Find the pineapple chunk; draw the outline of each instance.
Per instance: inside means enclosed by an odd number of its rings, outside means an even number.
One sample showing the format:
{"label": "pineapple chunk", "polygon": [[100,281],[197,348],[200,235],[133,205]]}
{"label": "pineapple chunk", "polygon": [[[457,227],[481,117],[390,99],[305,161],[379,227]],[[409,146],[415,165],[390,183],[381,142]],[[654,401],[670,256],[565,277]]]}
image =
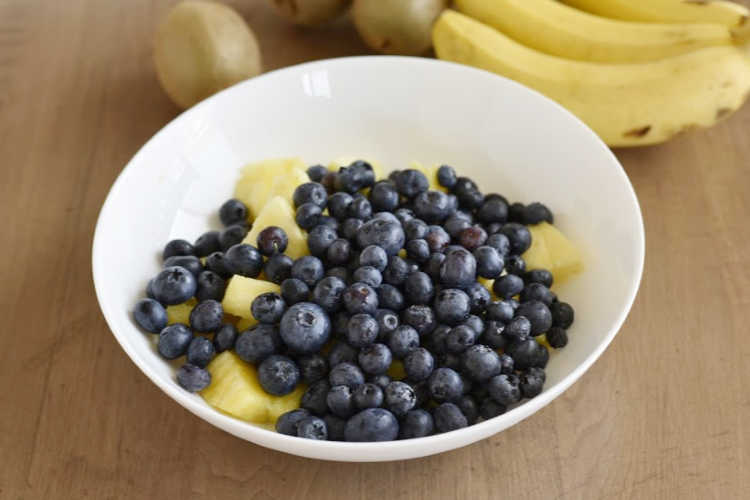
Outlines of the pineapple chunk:
{"label": "pineapple chunk", "polygon": [[394,380],[402,380],[406,378],[406,374],[404,366],[402,361],[398,360],[393,360],[387,372],[388,375]]}
{"label": "pineapple chunk", "polygon": [[222,305],[225,312],[251,320],[253,325],[257,323],[252,316],[250,308],[253,300],[259,295],[269,292],[280,293],[280,287],[274,283],[241,276],[235,275],[230,280],[226,289]]}
{"label": "pineapple chunk", "polygon": [[301,384],[291,393],[281,397],[268,394],[263,389],[258,380],[256,368],[240,359],[237,355],[230,351],[225,351],[219,355],[206,367],[212,376],[211,384],[200,393],[206,402],[217,409],[237,418],[244,420],[258,423],[275,422],[279,415],[299,407],[301,398],[305,388]]}
{"label": "pineapple chunk", "polygon": [[283,158],[269,159],[244,166],[241,171],[242,178],[251,178],[272,171],[279,173],[283,172],[285,173],[294,169],[305,169],[305,164],[301,158],[297,157],[293,157],[289,158]]}
{"label": "pineapple chunk", "polygon": [[364,160],[372,166],[376,180],[381,180],[385,178],[385,171],[382,165],[376,161],[367,159],[350,157],[345,157],[339,158],[329,163],[327,167],[329,171],[337,172],[339,168],[347,166],[358,160]]}
{"label": "pineapple chunk", "polygon": [[295,189],[301,184],[309,182],[309,178],[304,170],[296,168],[287,171],[271,170],[267,170],[253,177],[248,187],[247,182],[243,183],[243,193],[244,198],[240,198],[248,207],[251,214],[257,218],[269,200],[275,196],[280,196],[286,200],[291,204]]}
{"label": "pineapple chunk", "polygon": [[557,284],[561,283],[584,268],[580,251],[555,227],[545,222],[529,227],[532,237],[532,245],[523,255],[528,269],[547,269],[552,273]]}
{"label": "pineapple chunk", "polygon": [[420,171],[427,177],[429,184],[429,189],[434,190],[439,190],[447,193],[447,189],[442,186],[438,183],[437,176],[437,171],[440,166],[423,166],[420,162],[416,161],[411,161],[409,164],[409,168]]}
{"label": "pineapple chunk", "polygon": [[196,298],[192,298],[185,303],[168,306],[166,309],[168,320],[168,324],[181,323],[189,325],[189,319],[190,313],[197,302]]}
{"label": "pineapple chunk", "polygon": [[257,320],[252,317],[248,318],[241,318],[236,324],[236,328],[238,332],[242,332],[248,329],[257,324]]}
{"label": "pineapple chunk", "polygon": [[277,226],[281,228],[285,231],[288,238],[288,245],[285,253],[294,260],[309,253],[308,250],[306,236],[296,223],[294,213],[290,202],[280,196],[275,196],[269,200],[264,208],[258,215],[251,230],[242,242],[255,246],[258,234],[264,229],[269,226]]}
{"label": "pineapple chunk", "polygon": [[[242,200],[249,208],[258,191],[263,191],[270,187],[270,182],[266,180],[279,176],[283,176],[294,170],[304,170],[305,166],[303,161],[299,158],[283,158],[279,159],[273,159],[247,165],[242,170],[241,178],[237,183],[235,189],[235,198]],[[257,211],[252,214],[257,216]],[[272,173],[273,177],[268,175]]]}

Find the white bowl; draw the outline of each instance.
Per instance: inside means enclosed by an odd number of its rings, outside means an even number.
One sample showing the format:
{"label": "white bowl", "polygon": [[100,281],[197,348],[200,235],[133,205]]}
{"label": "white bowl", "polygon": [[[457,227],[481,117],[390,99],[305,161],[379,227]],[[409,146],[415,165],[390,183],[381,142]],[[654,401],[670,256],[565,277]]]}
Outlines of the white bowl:
{"label": "white bowl", "polygon": [[[134,156],[113,185],[99,216],[93,247],[93,275],[99,303],[112,332],[131,359],[163,391],[194,414],[236,436],[276,450],[312,458],[348,461],[379,461],[415,458],[454,449],[493,435],[540,410],[578,379],[602,353],[622,325],[638,290],[644,259],[644,233],[638,201],[625,173],[606,145],[577,118],[549,99],[514,82],[477,69],[429,59],[397,57],[355,57],[314,62],[283,69],[238,84],[196,105],[163,128]],[[454,165],[460,173],[474,178],[484,192],[499,192],[513,200],[546,202],[556,213],[556,224],[586,253],[586,272],[559,289],[559,295],[575,307],[576,318],[567,347],[551,354],[544,393],[498,417],[463,429],[420,439],[379,443],[322,442],[285,436],[233,418],[212,409],[198,396],[184,391],[175,383],[173,367],[159,357],[151,340],[131,319],[132,305],[143,296],[147,280],[160,269],[158,256],[167,240],[180,237],[191,241],[208,229],[218,227],[217,209],[231,194],[241,166],[252,160],[298,155],[311,164],[346,156],[373,158],[392,168],[404,168],[410,160]]]}

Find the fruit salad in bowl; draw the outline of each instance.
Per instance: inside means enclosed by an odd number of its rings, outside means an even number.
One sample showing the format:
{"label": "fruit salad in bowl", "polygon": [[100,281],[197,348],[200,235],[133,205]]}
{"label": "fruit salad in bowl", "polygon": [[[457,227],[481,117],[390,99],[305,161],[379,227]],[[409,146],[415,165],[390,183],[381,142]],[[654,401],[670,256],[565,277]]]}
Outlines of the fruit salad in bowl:
{"label": "fruit salad in bowl", "polygon": [[624,173],[605,146],[577,119],[540,95],[488,73],[446,63],[416,59],[368,57],[318,62],[275,72],[232,87],[187,111],[150,140],[120,175],[101,211],[94,242],[94,280],[102,311],[118,341],[140,369],[173,399],[208,422],[254,443],[303,456],[336,460],[371,461],[412,458],[463,446],[505,429],[549,403],[585,372],[613,338],[631,305],[642,270],[643,232],[636,199]]}

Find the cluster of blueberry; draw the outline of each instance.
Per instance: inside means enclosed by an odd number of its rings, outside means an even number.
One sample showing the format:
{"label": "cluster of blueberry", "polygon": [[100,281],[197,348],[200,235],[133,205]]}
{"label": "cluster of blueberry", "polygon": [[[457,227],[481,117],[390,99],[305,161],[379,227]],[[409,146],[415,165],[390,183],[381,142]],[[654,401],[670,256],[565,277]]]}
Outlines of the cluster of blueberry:
{"label": "cluster of blueberry", "polygon": [[[387,180],[376,182],[371,166],[360,160],[334,173],[318,165],[307,170],[312,182],[298,186],[293,196],[297,225],[307,230],[310,255],[293,261],[283,253],[287,240],[281,228],[266,228],[258,237],[258,248],[239,243],[224,234],[231,229],[244,237],[246,209],[234,199],[222,206],[222,220],[229,226],[221,233],[208,233],[188,248],[185,242],[168,244],[164,256],[182,255],[180,263],[171,262],[148,286],[153,301],[143,300],[136,309],[136,319],[147,331],[160,332],[159,351],[168,358],[187,353],[188,363],[178,372],[178,381],[189,390],[199,390],[211,380],[202,368],[215,351],[231,348],[244,360],[258,365],[259,382],[269,394],[289,394],[301,380],[308,385],[299,408],[281,416],[276,425],[278,432],[307,438],[355,441],[379,441],[417,437],[453,430],[502,414],[510,406],[541,393],[549,352],[535,337],[545,333],[550,346],[563,347],[575,313],[550,290],[553,275],[544,269],[527,270],[521,254],[531,246],[531,235],[525,225],[554,220],[544,204],[510,204],[500,194],[483,195],[474,182],[445,165],[438,170],[438,183],[449,191],[429,190],[428,178],[416,169],[393,172]],[[268,279],[281,285],[281,294],[267,293],[255,298],[251,312],[260,324],[238,336],[232,325],[221,325],[220,297],[225,279],[233,274],[254,277],[262,270]],[[200,301],[189,318],[194,331],[217,331],[212,345],[200,349],[186,325],[164,327],[166,316],[157,306],[182,302],[195,295]],[[206,266],[180,267],[193,255],[208,255]],[[406,373],[403,381],[393,380],[388,374],[398,360]],[[479,278],[494,281],[495,302]],[[179,297],[166,297],[163,289],[180,290]],[[180,339],[163,341],[176,349],[162,349],[162,336]],[[166,281],[184,283],[179,286],[165,286]],[[202,245],[209,239],[215,246]]]}

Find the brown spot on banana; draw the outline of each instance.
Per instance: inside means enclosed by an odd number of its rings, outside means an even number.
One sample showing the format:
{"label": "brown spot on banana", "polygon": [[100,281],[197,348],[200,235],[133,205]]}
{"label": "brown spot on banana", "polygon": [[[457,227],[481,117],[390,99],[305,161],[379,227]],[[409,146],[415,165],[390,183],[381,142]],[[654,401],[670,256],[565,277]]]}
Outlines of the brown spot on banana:
{"label": "brown spot on banana", "polygon": [[650,131],[652,127],[650,124],[646,126],[637,128],[627,131],[623,135],[624,137],[633,138],[641,138],[646,136]]}

